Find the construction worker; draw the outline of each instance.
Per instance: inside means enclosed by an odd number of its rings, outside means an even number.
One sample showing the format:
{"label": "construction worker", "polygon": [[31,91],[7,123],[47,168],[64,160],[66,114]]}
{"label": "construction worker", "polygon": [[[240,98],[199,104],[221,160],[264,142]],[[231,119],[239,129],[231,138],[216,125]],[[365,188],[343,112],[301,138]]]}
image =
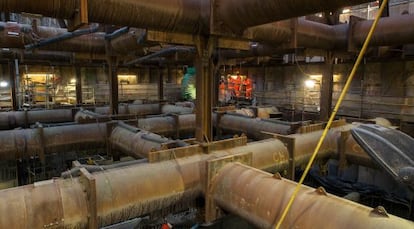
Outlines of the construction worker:
{"label": "construction worker", "polygon": [[242,81],[241,77],[239,73],[237,73],[237,76],[235,80],[234,78],[234,89],[235,95],[236,97],[240,97],[240,88]]}
{"label": "construction worker", "polygon": [[219,101],[221,102],[225,102],[225,97],[226,93],[225,86],[225,81],[224,76],[221,76],[220,82],[219,85]]}
{"label": "construction worker", "polygon": [[236,95],[234,93],[234,81],[232,77],[230,76],[232,75],[228,75],[227,78],[227,89],[230,95],[232,96]]}
{"label": "construction worker", "polygon": [[252,96],[252,83],[250,79],[250,77],[249,79],[247,75],[245,79],[244,78],[243,84],[245,88],[246,93],[245,94],[246,99],[250,99]]}

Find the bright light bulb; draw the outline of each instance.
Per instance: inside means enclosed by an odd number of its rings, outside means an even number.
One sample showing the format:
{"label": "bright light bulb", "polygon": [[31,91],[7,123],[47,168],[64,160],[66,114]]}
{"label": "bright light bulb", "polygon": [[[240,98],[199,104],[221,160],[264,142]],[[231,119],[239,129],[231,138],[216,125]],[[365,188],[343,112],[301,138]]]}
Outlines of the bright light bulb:
{"label": "bright light bulb", "polygon": [[4,87],[3,88],[8,86],[8,82],[4,81],[0,81],[0,87]]}
{"label": "bright light bulb", "polygon": [[75,84],[76,83],[76,79],[74,78],[73,77],[70,81],[71,84]]}
{"label": "bright light bulb", "polygon": [[308,88],[314,88],[315,84],[315,81],[313,80],[306,80],[305,82],[305,86]]}

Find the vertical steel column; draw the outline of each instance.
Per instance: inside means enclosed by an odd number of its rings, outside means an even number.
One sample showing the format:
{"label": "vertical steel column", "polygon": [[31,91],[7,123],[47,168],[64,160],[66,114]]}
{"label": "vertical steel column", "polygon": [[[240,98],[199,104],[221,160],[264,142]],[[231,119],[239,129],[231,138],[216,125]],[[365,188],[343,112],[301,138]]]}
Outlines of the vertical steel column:
{"label": "vertical steel column", "polygon": [[159,100],[162,101],[164,100],[164,79],[163,70],[160,66],[159,73],[159,77],[158,88],[158,92]]}
{"label": "vertical steel column", "polygon": [[331,114],[332,106],[333,81],[334,67],[333,60],[334,60],[332,52],[328,51],[326,55],[322,79],[320,97],[320,120],[323,121],[328,121],[329,118]]}
{"label": "vertical steel column", "polygon": [[[12,107],[13,111],[19,110],[18,109],[18,105],[16,93],[16,86],[15,77],[14,64],[13,62],[9,62],[9,78],[11,93],[11,97]],[[3,75],[5,75],[5,68],[3,68]]]}
{"label": "vertical steel column", "polygon": [[110,107],[111,114],[118,114],[118,88],[117,69],[116,57],[109,57],[108,60],[108,73],[110,88],[109,86],[110,91],[110,95],[109,99]]}
{"label": "vertical steel column", "polygon": [[195,136],[197,141],[201,142],[210,141],[212,140],[212,118],[211,114],[212,110],[212,100],[214,88],[213,77],[214,72],[213,71],[214,69],[211,56],[214,48],[216,38],[208,37],[196,36],[195,41],[197,51],[195,59],[196,73],[196,131]]}
{"label": "vertical steel column", "polygon": [[83,101],[82,94],[82,82],[81,71],[81,67],[79,66],[75,66],[76,76],[76,104],[78,105],[82,105]]}
{"label": "vertical steel column", "polygon": [[14,61],[14,68],[15,66],[14,75],[15,91],[17,92],[16,96],[17,106],[18,109],[21,108],[24,100],[23,94],[20,87],[20,80],[19,65],[19,61],[20,60],[16,59]]}

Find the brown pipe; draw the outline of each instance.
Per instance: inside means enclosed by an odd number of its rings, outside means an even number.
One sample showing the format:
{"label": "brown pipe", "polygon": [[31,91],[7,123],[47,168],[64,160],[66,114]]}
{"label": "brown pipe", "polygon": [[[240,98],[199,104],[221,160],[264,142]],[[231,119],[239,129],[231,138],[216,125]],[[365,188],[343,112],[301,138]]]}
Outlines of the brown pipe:
{"label": "brown pipe", "polygon": [[[211,194],[214,201],[218,206],[227,211],[243,218],[260,228],[274,228],[295,188],[296,183],[289,180],[276,178],[271,174],[237,163],[229,163],[219,170],[212,183],[211,190]],[[281,226],[283,228],[334,228],[377,229],[382,228],[386,229],[391,228],[414,228],[414,223],[410,221],[391,215],[384,215],[380,213],[376,213],[373,209],[314,189],[307,186],[302,186],[286,218]]]}
{"label": "brown pipe", "polygon": [[[198,32],[209,33],[210,18],[210,1],[190,0],[159,0],[155,2],[124,0],[88,0],[88,17],[90,21],[106,24],[112,24],[142,28],[149,28],[166,31],[187,32]],[[288,2],[279,0],[278,1],[270,0],[253,1],[245,0],[218,0],[214,2],[213,11],[217,25],[223,29],[241,33],[245,28],[295,17],[302,16],[314,13],[338,9],[345,6],[349,6],[369,2],[368,0],[312,1],[301,0]],[[60,18],[71,18],[77,9],[75,0],[64,1],[62,0],[43,0],[34,2],[27,0],[4,0],[0,5],[0,11],[5,12],[21,12],[36,13],[51,17]]]}
{"label": "brown pipe", "polygon": [[[395,16],[382,18],[378,24],[371,40],[372,46],[383,46],[401,44],[414,43],[414,28],[413,24],[414,20],[414,15],[413,14],[409,15],[397,15]],[[362,46],[363,43],[373,22],[372,20],[369,20],[356,23],[353,29],[352,34],[352,38],[358,45]]]}
{"label": "brown pipe", "polygon": [[[180,135],[194,135],[195,129],[195,114],[182,114],[184,115],[179,115],[175,117],[173,116],[153,117],[142,119],[138,119],[138,127],[154,133],[160,134],[164,136],[174,136],[177,134],[177,130]],[[178,126],[176,125],[178,120]]]}
{"label": "brown pipe", "polygon": [[157,151],[161,149],[168,149],[167,144],[173,142],[169,139],[161,136],[147,131],[138,129],[131,126],[127,126],[125,124],[115,127],[112,131],[110,137],[110,142],[113,148],[135,158],[148,158],[148,154],[152,151]]}
{"label": "brown pipe", "polygon": [[[126,26],[141,28],[149,28],[163,30],[189,32],[207,31],[208,20],[201,17],[202,9],[210,9],[209,1],[191,0],[162,0],[154,1],[118,0],[88,0],[88,17],[90,21],[95,22],[112,25],[112,24]],[[44,16],[69,19],[74,15],[76,8],[76,0],[42,0],[34,2],[27,0],[5,0],[0,3],[0,12],[24,12],[41,14]]]}
{"label": "brown pipe", "polygon": [[258,139],[262,139],[266,138],[262,132],[268,132],[286,135],[293,133],[293,131],[290,125],[268,121],[261,119],[252,118],[235,115],[225,114],[220,117],[218,126],[221,129],[225,132],[236,133],[244,133],[250,138],[258,140]]}
{"label": "brown pipe", "polygon": [[[97,221],[99,226],[109,225],[173,206],[183,202],[187,203],[192,201],[204,192],[203,185],[206,181],[206,172],[205,161],[229,155],[244,153],[252,153],[252,166],[259,169],[265,169],[269,171],[280,171],[287,168],[289,163],[289,157],[285,145],[277,139],[269,139],[226,150],[213,151],[209,154],[201,154],[189,157],[156,163],[139,165],[92,174],[96,184],[96,204],[97,214]],[[38,184],[0,191],[0,217],[6,217],[0,221],[0,228],[24,228],[33,227],[35,228],[64,223],[65,227],[76,227],[85,228],[91,209],[87,206],[91,203],[84,193],[84,187],[77,178],[64,180],[59,179],[42,182]],[[313,150],[309,144],[312,140],[315,145],[317,140],[320,136],[320,131],[295,136],[296,142],[295,160],[306,161]],[[346,127],[330,129],[328,137],[321,149],[320,156],[328,156],[334,149],[337,133]],[[37,197],[32,201],[27,201],[26,197],[29,192],[32,197]],[[10,200],[17,204],[10,205]],[[48,209],[54,209],[53,213]]]}
{"label": "brown pipe", "polygon": [[79,125],[61,126],[45,128],[25,129],[2,131],[0,133],[0,160],[10,160],[32,156],[56,153],[55,152],[87,149],[100,147],[104,148],[107,137],[106,134],[106,124],[88,124],[84,125]]}
{"label": "brown pipe", "polygon": [[72,109],[58,109],[54,110],[38,110],[26,111],[22,111],[0,112],[0,130],[11,129],[18,127],[27,127],[37,122],[44,123],[56,123],[69,122],[73,121],[72,114]]}
{"label": "brown pipe", "polygon": [[111,45],[114,51],[121,54],[129,54],[133,52],[140,51],[143,53],[140,55],[144,55],[144,53],[142,49],[145,47],[143,43],[145,34],[145,30],[141,29],[129,29],[131,30],[127,33],[122,35],[111,40]]}
{"label": "brown pipe", "polygon": [[[6,23],[0,22],[0,25],[5,26],[4,30],[0,32],[0,47],[9,48],[17,48],[24,49],[26,45],[35,43],[38,39],[45,39],[55,37],[67,33],[67,29],[39,26],[35,30],[29,25],[13,23]],[[95,33],[93,34],[85,35],[77,37],[71,39],[50,44],[40,48],[43,50],[55,50],[72,52],[105,53],[104,33]]]}
{"label": "brown pipe", "polygon": [[314,13],[336,10],[346,6],[350,6],[370,2],[367,0],[341,0],[337,1],[315,0],[310,1],[302,0],[289,1],[277,0],[257,0],[253,1],[249,0],[216,0],[214,14],[215,12],[219,25],[225,30],[229,30],[240,34],[245,28],[249,27],[296,17],[307,15]]}

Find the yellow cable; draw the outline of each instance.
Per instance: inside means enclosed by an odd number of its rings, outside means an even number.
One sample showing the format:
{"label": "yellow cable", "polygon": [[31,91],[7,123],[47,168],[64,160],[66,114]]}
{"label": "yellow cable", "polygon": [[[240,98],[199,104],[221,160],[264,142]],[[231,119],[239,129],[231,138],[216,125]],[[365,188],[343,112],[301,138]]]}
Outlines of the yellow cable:
{"label": "yellow cable", "polygon": [[290,209],[298,193],[303,182],[309,171],[324,140],[340,106],[349,88],[353,78],[364,55],[368,47],[370,41],[380,18],[386,5],[387,5],[388,0],[383,0],[382,4],[374,21],[366,39],[356,61],[350,74],[342,91],[335,107],[326,126],[320,139],[305,169],[303,174],[300,179],[295,189],[276,226],[275,229],[280,229],[280,228]]}

